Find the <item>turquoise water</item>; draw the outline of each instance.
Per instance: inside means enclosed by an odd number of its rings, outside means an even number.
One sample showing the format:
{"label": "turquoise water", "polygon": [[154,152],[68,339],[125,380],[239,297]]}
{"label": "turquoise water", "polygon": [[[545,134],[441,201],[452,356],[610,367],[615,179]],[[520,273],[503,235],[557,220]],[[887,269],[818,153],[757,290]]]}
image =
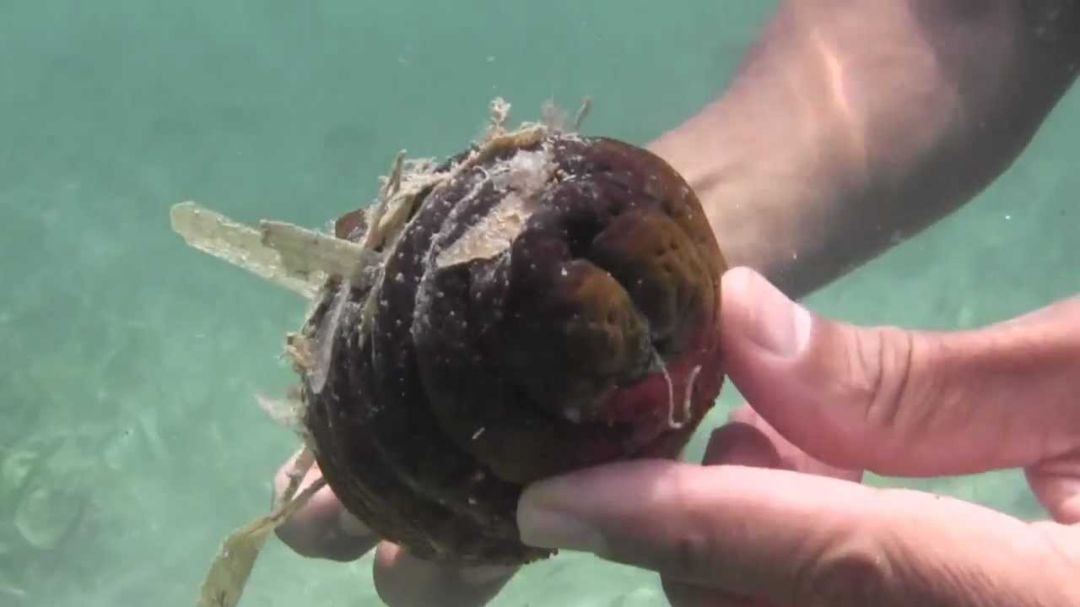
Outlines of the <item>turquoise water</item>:
{"label": "turquoise water", "polygon": [[[416,155],[446,155],[480,132],[489,99],[502,94],[524,120],[549,97],[573,107],[584,95],[595,100],[586,130],[642,143],[681,120],[720,90],[771,3],[683,2],[674,10],[650,1],[512,3],[230,0],[151,3],[140,0],[0,3],[0,274],[5,280],[0,305],[0,604],[19,606],[189,605],[217,544],[228,531],[268,508],[272,473],[293,448],[292,437],[269,421],[253,400],[256,393],[277,394],[293,377],[279,357],[283,335],[298,324],[304,302],[184,246],[168,227],[168,206],[192,198],[247,222],[268,217],[314,226],[369,199],[394,152],[403,146]],[[1080,187],[1075,161],[1080,133],[1080,92],[1066,98],[1019,162],[970,206],[808,300],[819,311],[858,322],[937,328],[970,327],[1028,310],[1077,290],[1076,195]],[[625,606],[662,604],[657,581],[647,574],[571,554],[528,568],[493,604]],[[243,606],[376,605],[368,558],[348,565],[303,560],[272,541],[253,577]],[[1024,516],[1040,514],[1017,473],[1005,472],[970,478],[905,483],[965,497]],[[739,401],[729,390],[714,420]]]}

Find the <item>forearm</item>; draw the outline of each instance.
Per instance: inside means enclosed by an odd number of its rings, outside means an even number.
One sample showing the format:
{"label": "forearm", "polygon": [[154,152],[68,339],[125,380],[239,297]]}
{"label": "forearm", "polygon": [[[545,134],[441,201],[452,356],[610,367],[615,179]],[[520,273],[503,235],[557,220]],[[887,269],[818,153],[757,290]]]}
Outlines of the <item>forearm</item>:
{"label": "forearm", "polygon": [[651,147],[685,175],[699,194],[730,264],[755,267],[795,297],[812,291],[928,225],[970,199],[998,175],[1020,152],[1074,78],[1078,54],[1077,8],[1069,2],[1047,37],[1038,35],[1028,13],[1036,3],[1013,0],[968,0],[849,1],[787,0],[770,21],[724,95],[687,122],[656,140]]}

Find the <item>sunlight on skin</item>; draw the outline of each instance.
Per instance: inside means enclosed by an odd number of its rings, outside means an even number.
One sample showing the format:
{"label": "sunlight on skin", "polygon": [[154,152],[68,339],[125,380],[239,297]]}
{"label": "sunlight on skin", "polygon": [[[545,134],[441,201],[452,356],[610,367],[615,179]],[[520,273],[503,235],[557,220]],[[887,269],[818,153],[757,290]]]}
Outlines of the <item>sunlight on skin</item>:
{"label": "sunlight on skin", "polygon": [[[910,388],[902,350],[847,350],[827,364],[800,369],[761,356],[738,370],[739,347],[732,347],[732,377],[762,416],[745,408],[708,446],[707,466],[652,462],[616,465],[542,483],[538,489],[565,488],[578,519],[561,538],[544,537],[529,506],[518,512],[526,538],[541,544],[599,551],[604,557],[665,571],[665,584],[690,604],[752,605],[731,591],[771,594],[783,606],[798,592],[851,600],[890,590],[898,604],[936,604],[989,596],[1005,604],[1060,600],[1076,562],[1073,530],[1052,522],[1029,525],[985,508],[915,492],[873,489],[856,484],[863,469],[924,475],[970,472],[987,466],[1003,435],[1014,449],[995,464],[1026,466],[1034,491],[1061,523],[1075,521],[1075,462],[1068,456],[1046,463],[1012,424],[1018,414],[996,382],[1023,374],[958,375],[954,386],[986,390],[996,408],[975,397],[966,406],[926,408],[934,399],[922,393],[922,407],[902,408],[897,395]],[[809,0],[785,3],[726,95],[651,146],[692,182],[731,261],[765,270],[789,295],[802,296],[961,206],[1014,158],[1072,79],[1065,70],[1038,67],[1047,57],[1016,35],[1020,14],[1011,3],[854,2],[849,6]],[[857,386],[828,386],[827,378],[875,362],[894,369],[878,385],[865,372]],[[1040,435],[1063,431],[1070,423],[1047,422],[1048,399],[1025,398],[1041,407],[1037,417],[1020,413],[1021,427]],[[377,550],[385,572],[403,576],[410,562],[385,544]],[[1027,95],[999,94],[1023,76]],[[1034,566],[1047,581],[1032,588],[1028,578]],[[787,515],[764,521],[753,516],[786,508]],[[858,410],[839,406],[881,393]],[[905,335],[895,330],[881,333],[893,342]],[[750,571],[755,555],[770,565]],[[956,405],[956,394],[945,394],[941,402]],[[930,373],[941,373],[948,365],[928,365]],[[977,417],[982,427],[965,433]],[[846,495],[839,505],[827,496]]]}
{"label": "sunlight on skin", "polygon": [[840,131],[849,135],[851,148],[856,158],[861,159],[864,165],[869,153],[864,128],[859,122],[859,115],[852,106],[845,84],[846,76],[846,71],[842,62],[842,56],[832,48],[827,40],[817,28],[811,28],[809,33],[811,45],[820,58],[825,75],[824,79],[828,87],[832,104],[846,127]]}

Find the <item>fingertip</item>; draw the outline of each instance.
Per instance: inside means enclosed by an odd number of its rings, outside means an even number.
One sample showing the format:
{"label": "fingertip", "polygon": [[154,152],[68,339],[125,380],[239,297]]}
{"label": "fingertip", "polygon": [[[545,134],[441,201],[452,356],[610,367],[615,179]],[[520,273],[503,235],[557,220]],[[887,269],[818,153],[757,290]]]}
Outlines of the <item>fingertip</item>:
{"label": "fingertip", "polygon": [[595,477],[596,468],[537,482],[526,488],[518,502],[517,520],[521,541],[527,545],[540,548],[571,550],[600,554],[606,552],[605,538],[588,521],[589,515],[593,514],[593,504],[610,501],[612,494],[611,482],[604,482],[605,476]]}
{"label": "fingertip", "polygon": [[[836,323],[812,313],[786,296],[759,274],[749,268],[735,268],[725,275],[722,326],[722,343],[725,359],[725,372],[739,391],[754,407],[754,411],[745,410],[741,420],[762,430],[771,440],[776,431],[786,439],[817,458],[833,461],[851,439],[850,435],[837,432],[845,428],[837,423],[838,408],[835,402],[838,375],[847,360],[837,348],[844,343],[837,336]],[[850,462],[832,461],[837,465]]]}
{"label": "fingertip", "polygon": [[[789,441],[759,415],[749,405],[744,405],[733,411],[729,418],[729,425],[753,428],[753,432],[742,430],[738,431],[752,436],[748,438],[742,437],[729,438],[722,435],[718,438],[711,438],[707,447],[704,461],[706,465],[716,463],[728,463],[787,470],[857,482],[861,481],[863,473],[862,469],[844,468],[830,465],[812,456]],[[714,443],[729,443],[725,452],[716,453],[712,450]],[[762,446],[759,441],[763,441],[767,446]]]}
{"label": "fingertip", "polygon": [[691,464],[657,459],[642,459],[607,464],[539,481],[527,487],[518,503],[517,519],[522,541],[536,547],[589,552],[605,558],[618,558],[609,542],[608,532],[625,533],[627,523],[636,528],[638,523],[629,520],[638,514],[631,505],[642,505],[643,500],[651,500],[655,494],[655,486],[675,482],[686,475],[679,472],[700,467]]}
{"label": "fingertip", "polygon": [[790,400],[802,387],[801,368],[805,358],[802,353],[811,348],[810,342],[813,335],[813,318],[806,309],[793,302],[755,271],[745,267],[737,267],[724,274],[722,287],[721,338],[727,375],[743,396],[768,417],[783,416],[793,405]]}
{"label": "fingertip", "polygon": [[713,431],[708,442],[703,459],[704,465],[734,465],[770,468],[779,468],[782,464],[782,459],[769,437],[750,424],[736,421],[725,425]]}
{"label": "fingertip", "polygon": [[813,329],[814,317],[807,309],[794,301],[760,274],[749,268],[739,267],[728,271],[722,279],[722,338],[727,346],[740,351],[750,349],[761,355],[766,355],[779,359],[791,359],[798,356],[807,349]]}
{"label": "fingertip", "polygon": [[379,585],[380,578],[385,578],[385,573],[393,569],[399,558],[402,553],[401,547],[393,542],[383,541],[376,546],[374,561],[375,565],[374,569],[376,586]]}
{"label": "fingertip", "polygon": [[309,501],[281,525],[275,529],[275,536],[300,556],[344,562],[356,560],[371,550],[377,539],[369,529],[347,512],[329,487],[324,487],[313,495]]}
{"label": "fingertip", "polygon": [[746,300],[747,291],[752,288],[752,284],[760,275],[754,269],[744,266],[737,266],[727,270],[721,278],[721,291],[724,304],[730,303],[737,304]]}

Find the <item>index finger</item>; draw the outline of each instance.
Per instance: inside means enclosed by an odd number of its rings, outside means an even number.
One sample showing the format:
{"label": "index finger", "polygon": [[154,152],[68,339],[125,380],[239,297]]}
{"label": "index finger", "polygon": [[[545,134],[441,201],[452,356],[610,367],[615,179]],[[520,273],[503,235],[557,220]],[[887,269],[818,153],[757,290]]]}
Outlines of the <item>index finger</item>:
{"label": "index finger", "polygon": [[589,551],[611,560],[657,571],[665,578],[792,605],[955,605],[1080,604],[1075,567],[1045,534],[1062,526],[1034,526],[988,509],[947,498],[912,491],[872,489],[853,482],[780,470],[732,466],[702,466],[658,461],[641,461],[615,464],[541,482],[528,489],[519,504],[518,519],[524,541],[539,546]]}

